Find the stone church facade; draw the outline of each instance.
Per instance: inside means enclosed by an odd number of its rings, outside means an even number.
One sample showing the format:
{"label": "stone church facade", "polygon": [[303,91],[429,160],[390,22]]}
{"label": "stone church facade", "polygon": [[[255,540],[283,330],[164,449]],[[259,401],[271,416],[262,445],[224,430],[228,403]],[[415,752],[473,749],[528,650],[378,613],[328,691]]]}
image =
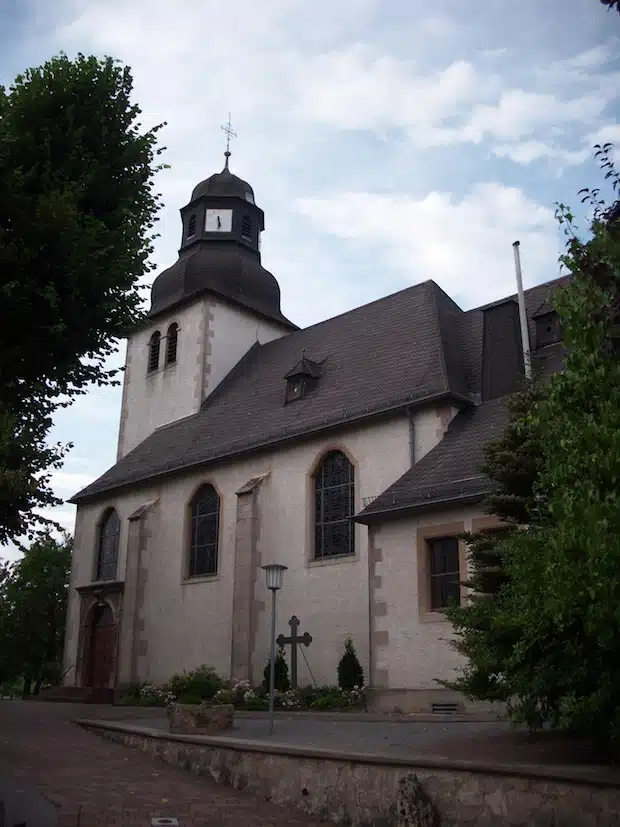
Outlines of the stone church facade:
{"label": "stone church facade", "polygon": [[[480,506],[491,485],[478,471],[484,442],[500,434],[507,420],[505,400],[521,380],[524,359],[515,296],[465,313],[431,280],[302,330],[281,315],[279,283],[261,264],[260,242],[265,220],[249,185],[230,172],[227,155],[225,170],[199,183],[181,214],[183,231],[178,261],[154,280],[148,321],[128,342],[116,465],[73,498],[77,511],[64,663],[66,685],[114,688],[137,681],[162,682],[178,671],[209,663],[222,675],[260,682],[269,647],[268,595],[261,566],[272,562],[288,566],[278,598],[278,632],[289,634],[288,620],[294,613],[313,640],[299,660],[299,683],[333,683],[346,638],[353,638],[376,709],[430,710],[434,703],[465,702],[437,686],[459,668],[459,658],[450,645],[451,628],[441,610],[448,599],[466,599],[467,555],[459,533],[497,527]],[[532,352],[535,369],[548,373],[561,367],[560,327],[549,300],[557,280],[525,292]]]}

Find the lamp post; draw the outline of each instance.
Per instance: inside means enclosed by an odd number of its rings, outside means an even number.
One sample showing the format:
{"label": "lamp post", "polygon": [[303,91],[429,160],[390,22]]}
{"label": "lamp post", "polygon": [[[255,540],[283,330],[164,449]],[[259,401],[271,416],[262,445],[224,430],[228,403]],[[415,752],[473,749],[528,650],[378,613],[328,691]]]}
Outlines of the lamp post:
{"label": "lamp post", "polygon": [[270,665],[269,708],[269,720],[270,722],[269,731],[271,735],[273,733],[274,725],[274,700],[275,678],[276,626],[276,592],[282,587],[284,570],[288,570],[286,566],[277,564],[270,564],[262,567],[266,575],[266,586],[272,593],[271,637],[270,644],[271,648]]}

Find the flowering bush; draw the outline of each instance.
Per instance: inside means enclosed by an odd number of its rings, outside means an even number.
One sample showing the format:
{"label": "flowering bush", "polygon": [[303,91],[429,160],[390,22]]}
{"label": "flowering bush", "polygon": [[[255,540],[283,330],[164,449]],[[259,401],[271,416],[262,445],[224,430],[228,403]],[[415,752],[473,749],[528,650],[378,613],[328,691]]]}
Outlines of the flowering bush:
{"label": "flowering bush", "polygon": [[303,700],[298,690],[294,689],[290,689],[283,692],[276,692],[274,696],[274,705],[280,708],[289,709],[299,709],[303,707]]}
{"label": "flowering bush", "polygon": [[363,687],[355,686],[349,690],[342,689],[335,687],[324,687],[316,692],[314,696],[310,701],[309,705],[311,709],[327,711],[331,709],[348,709],[365,707],[365,691]]}
{"label": "flowering bush", "polygon": [[139,696],[140,704],[144,705],[161,706],[168,706],[176,700],[176,696],[172,693],[163,689],[161,689],[152,684],[146,684],[140,689]]}
{"label": "flowering bush", "polygon": [[177,674],[172,676],[163,689],[177,696],[186,695],[198,696],[202,699],[212,699],[218,691],[224,686],[224,682],[217,674],[213,668],[206,665],[202,665],[195,669],[190,671],[185,671],[181,674]]}
{"label": "flowering bush", "polygon": [[213,703],[220,705],[228,705],[233,703],[233,693],[231,689],[227,688],[222,688],[216,692],[213,698]]}

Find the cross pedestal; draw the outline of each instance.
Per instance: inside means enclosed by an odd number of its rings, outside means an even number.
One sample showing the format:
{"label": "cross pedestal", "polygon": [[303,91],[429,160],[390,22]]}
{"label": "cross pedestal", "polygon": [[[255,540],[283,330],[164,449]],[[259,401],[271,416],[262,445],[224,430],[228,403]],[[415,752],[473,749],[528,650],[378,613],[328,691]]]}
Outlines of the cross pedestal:
{"label": "cross pedestal", "polygon": [[311,635],[306,632],[302,636],[298,636],[299,620],[294,614],[289,621],[289,625],[291,628],[291,633],[289,637],[286,637],[281,634],[277,638],[276,642],[279,647],[283,647],[287,645],[291,645],[291,687],[297,690],[297,645],[301,644],[308,647],[313,640]]}

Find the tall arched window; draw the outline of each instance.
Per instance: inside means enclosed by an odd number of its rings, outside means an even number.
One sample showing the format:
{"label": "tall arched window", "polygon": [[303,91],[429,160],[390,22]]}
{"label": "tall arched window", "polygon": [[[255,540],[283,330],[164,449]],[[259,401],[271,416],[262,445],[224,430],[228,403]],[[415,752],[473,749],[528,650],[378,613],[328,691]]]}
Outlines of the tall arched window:
{"label": "tall arched window", "polygon": [[160,347],[161,341],[161,336],[159,331],[155,331],[152,335],[149,342],[148,365],[148,372],[152,372],[157,370],[159,366]]}
{"label": "tall arched window", "polygon": [[353,515],[354,511],[354,467],[341,451],[332,451],[324,459],[315,476],[315,536],[314,555],[315,559],[344,555],[351,555],[355,552]]}
{"label": "tall arched window", "polygon": [[166,365],[170,365],[175,363],[177,358],[178,324],[173,322],[168,328],[166,340]]}
{"label": "tall arched window", "polygon": [[114,580],[117,575],[117,568],[119,547],[120,531],[120,520],[117,513],[114,509],[109,509],[104,515],[99,528],[96,576],[96,580]]}
{"label": "tall arched window", "polygon": [[218,558],[219,512],[220,508],[219,497],[214,487],[210,484],[205,484],[198,489],[190,504],[191,518],[190,552],[189,561],[189,577],[212,575],[217,574]]}

